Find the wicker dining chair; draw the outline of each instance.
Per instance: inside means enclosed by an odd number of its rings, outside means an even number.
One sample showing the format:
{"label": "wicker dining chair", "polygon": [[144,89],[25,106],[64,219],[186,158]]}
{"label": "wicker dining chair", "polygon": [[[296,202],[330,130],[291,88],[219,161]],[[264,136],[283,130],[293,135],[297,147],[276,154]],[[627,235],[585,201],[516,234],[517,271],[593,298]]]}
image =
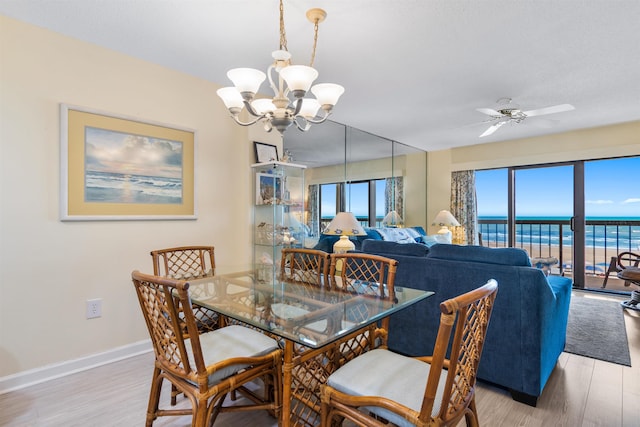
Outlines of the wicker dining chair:
{"label": "wicker dining chair", "polygon": [[[279,418],[281,405],[281,375],[282,351],[275,340],[251,329],[234,325],[203,333],[198,330],[190,301],[188,281],[148,275],[134,270],[132,278],[154,349],[155,361],[145,426],[151,426],[156,418],[163,416],[192,415],[192,426],[212,426],[219,413],[226,412],[265,409]],[[163,380],[166,379],[191,401],[191,409],[161,409],[159,404]],[[225,398],[229,393],[234,400],[237,393],[249,398],[249,404],[223,406]],[[264,385],[262,393],[244,386],[249,383],[261,379]]]}
{"label": "wicker dining chair", "polygon": [[284,281],[289,281],[316,286],[322,286],[326,283],[330,260],[330,254],[320,250],[297,248],[283,248],[281,254],[280,279]]}
{"label": "wicker dining chair", "polygon": [[[321,387],[322,415],[322,426],[336,425],[347,419],[360,426],[388,427],[387,421],[399,426],[456,426],[464,416],[467,426],[479,426],[475,400],[476,374],[498,286],[495,280],[490,280],[484,286],[441,303],[441,320],[432,356],[415,358],[397,354],[385,349],[378,349],[365,353],[340,368],[328,378],[327,383]],[[451,342],[450,358],[446,354]]]}
{"label": "wicker dining chair", "polygon": [[[184,246],[155,250],[151,251],[154,275],[172,278],[182,280],[211,276],[215,275],[215,254],[213,246]],[[201,332],[214,330],[224,325],[223,321],[217,313],[205,307],[194,305],[192,306],[198,327]]]}

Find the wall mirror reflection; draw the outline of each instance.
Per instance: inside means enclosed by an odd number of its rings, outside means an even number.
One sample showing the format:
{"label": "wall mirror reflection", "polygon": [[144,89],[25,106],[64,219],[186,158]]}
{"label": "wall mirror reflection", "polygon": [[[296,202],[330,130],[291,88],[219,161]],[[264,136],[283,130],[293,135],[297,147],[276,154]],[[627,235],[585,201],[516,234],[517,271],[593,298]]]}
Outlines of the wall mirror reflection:
{"label": "wall mirror reflection", "polygon": [[307,133],[289,132],[284,135],[283,149],[284,159],[307,166],[304,183],[306,188],[304,218],[300,219],[308,230],[308,245],[314,246],[331,220],[340,212],[352,212],[363,228],[389,228],[417,226],[425,227],[426,193],[426,152],[337,122],[328,121],[321,126],[312,127]]}

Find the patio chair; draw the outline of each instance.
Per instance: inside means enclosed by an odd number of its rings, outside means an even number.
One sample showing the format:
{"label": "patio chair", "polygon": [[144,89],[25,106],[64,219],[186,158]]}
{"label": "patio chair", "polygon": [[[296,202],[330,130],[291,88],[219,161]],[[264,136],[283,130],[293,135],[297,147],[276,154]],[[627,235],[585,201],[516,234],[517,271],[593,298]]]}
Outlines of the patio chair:
{"label": "patio chair", "polygon": [[[612,257],[608,268],[605,274],[602,286],[602,289],[606,287],[607,283],[610,273],[618,273],[628,266],[638,267],[640,264],[640,254],[632,252],[622,252],[617,255],[619,256]],[[630,286],[631,282],[625,280],[624,285],[626,287]]]}
{"label": "patio chair", "polygon": [[[208,426],[213,425],[219,413],[263,409],[279,418],[281,405],[281,375],[282,353],[276,341],[252,329],[234,325],[203,333],[198,330],[195,317],[191,307],[188,281],[184,281],[143,274],[134,270],[132,278],[154,349],[155,359],[145,426],[151,426],[156,418],[164,416],[193,415],[192,426]],[[191,409],[161,409],[159,404],[163,380],[167,379],[180,392],[185,394],[191,403]],[[223,406],[225,398],[229,393],[234,401],[237,393],[249,398],[250,404]],[[264,385],[262,395],[244,386],[249,383],[261,379]]]}
{"label": "patio chair", "polygon": [[[443,302],[440,306],[441,316],[439,329],[432,356],[415,358],[397,354],[385,349],[378,349],[365,353],[344,365],[331,375],[321,389],[322,413],[321,426],[326,427],[333,425],[335,417],[341,421],[345,418],[360,426],[388,427],[387,421],[399,426],[456,426],[464,416],[467,426],[479,426],[475,400],[476,374],[498,286],[494,279],[482,287]],[[450,357],[446,357],[447,349],[451,344]]]}

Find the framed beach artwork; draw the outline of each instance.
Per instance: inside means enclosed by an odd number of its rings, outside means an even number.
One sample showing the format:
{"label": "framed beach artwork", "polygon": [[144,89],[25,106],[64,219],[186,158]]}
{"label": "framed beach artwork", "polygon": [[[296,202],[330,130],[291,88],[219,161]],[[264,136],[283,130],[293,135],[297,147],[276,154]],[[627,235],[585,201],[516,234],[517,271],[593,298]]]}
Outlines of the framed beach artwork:
{"label": "framed beach artwork", "polygon": [[61,220],[132,220],[195,219],[195,134],[192,130],[105,113],[89,109],[61,104]]}

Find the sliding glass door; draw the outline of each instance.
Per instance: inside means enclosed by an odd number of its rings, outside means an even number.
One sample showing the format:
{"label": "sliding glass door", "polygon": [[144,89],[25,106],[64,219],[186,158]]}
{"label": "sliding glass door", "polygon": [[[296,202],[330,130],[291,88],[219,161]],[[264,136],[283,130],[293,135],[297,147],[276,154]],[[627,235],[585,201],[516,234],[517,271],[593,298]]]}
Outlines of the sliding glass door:
{"label": "sliding glass door", "polygon": [[[551,269],[553,273],[573,277],[575,287],[590,289],[602,289],[606,285],[604,280],[612,258],[623,251],[640,252],[640,200],[635,177],[640,169],[640,157],[573,162],[533,167],[518,167],[476,172],[479,224],[485,246],[507,246],[524,248],[533,257],[553,257],[558,259],[558,264]],[[606,290],[629,292],[622,281],[618,280],[615,273],[607,278]]]}

